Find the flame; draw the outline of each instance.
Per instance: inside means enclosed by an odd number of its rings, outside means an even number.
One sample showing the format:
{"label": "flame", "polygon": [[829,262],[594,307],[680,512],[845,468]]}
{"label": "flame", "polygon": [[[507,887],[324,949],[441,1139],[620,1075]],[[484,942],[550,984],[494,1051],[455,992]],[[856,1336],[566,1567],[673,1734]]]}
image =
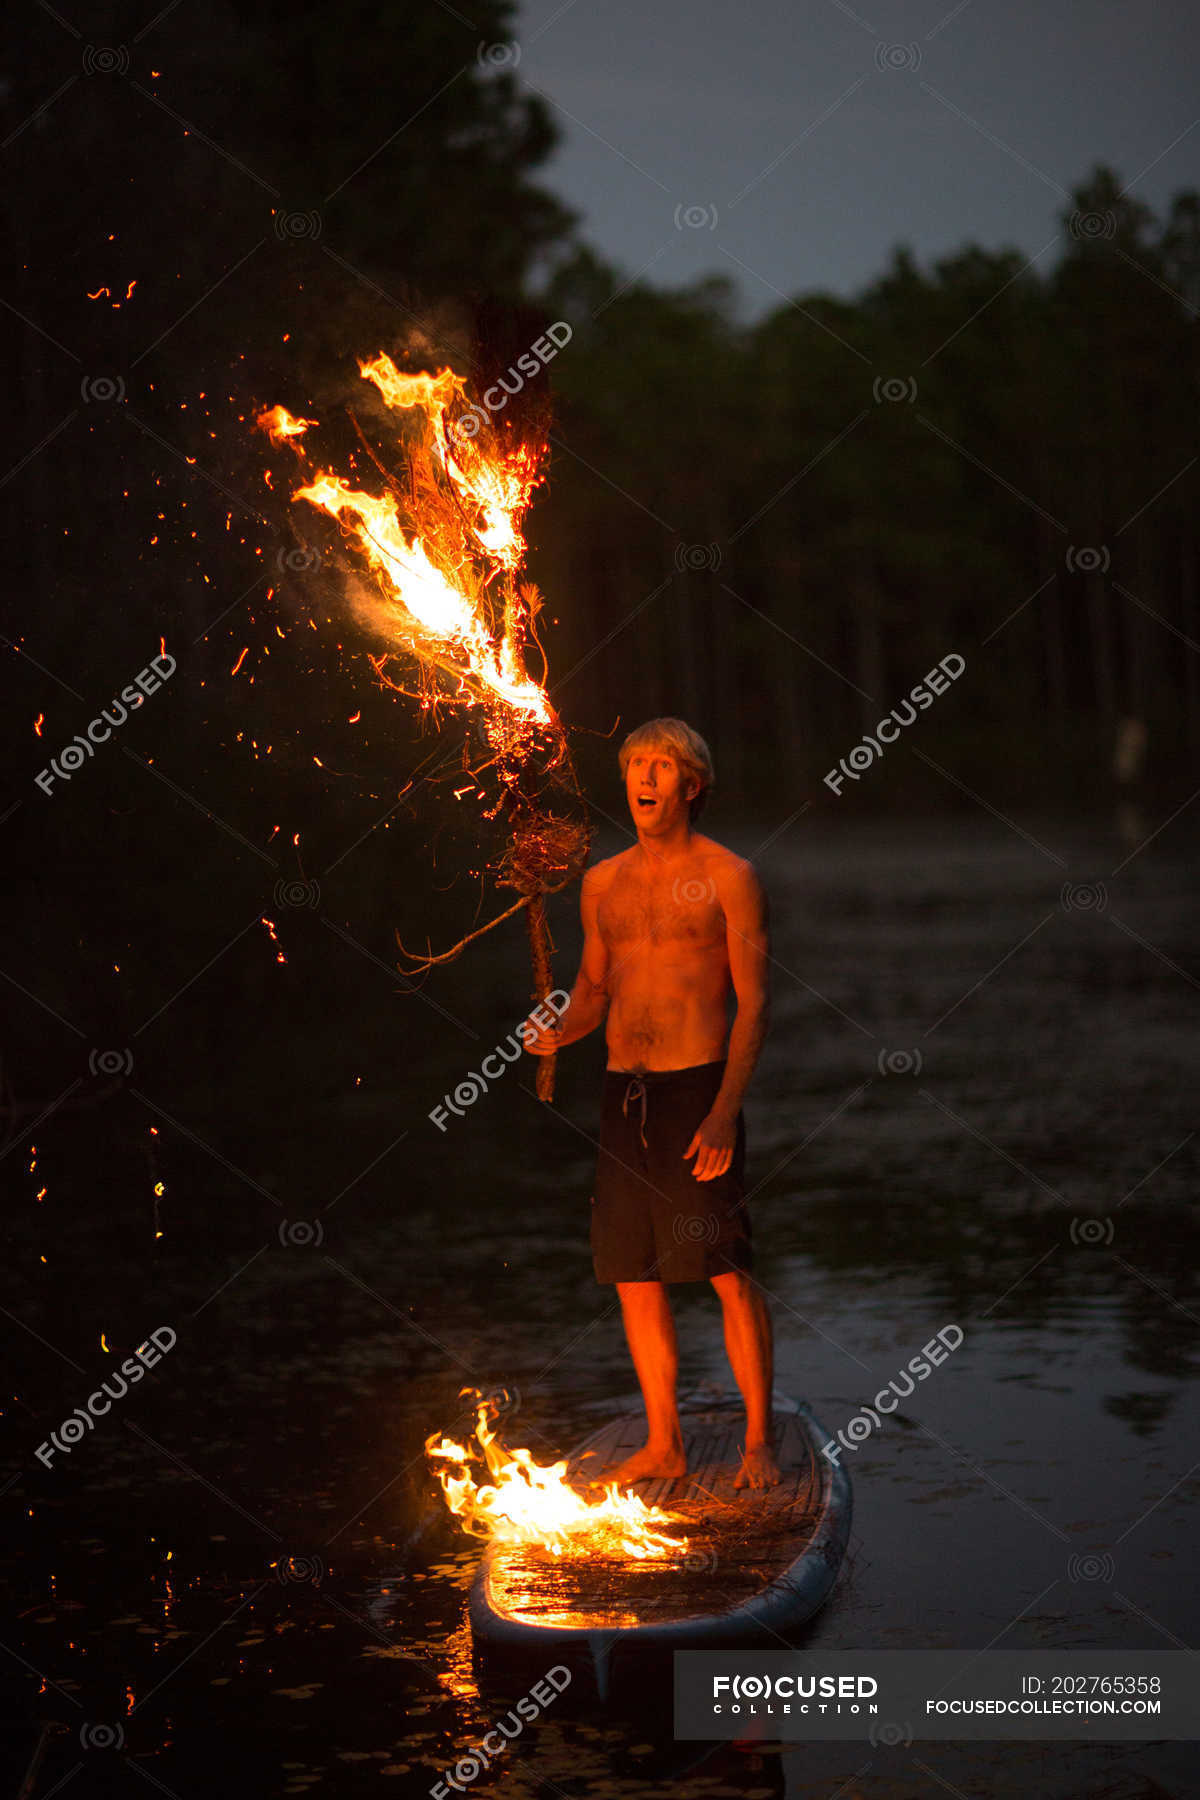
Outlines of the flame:
{"label": "flame", "polygon": [[436,425],[440,427],[446,411],[455,398],[466,400],[465,382],[448,368],[438,371],[435,376],[424,371],[408,374],[399,371],[388,354],[381,350],[371,362],[359,361],[360,374],[375,383],[387,405],[406,409],[420,406],[433,417]]}
{"label": "flame", "polygon": [[[291,495],[333,516],[376,576],[382,599],[366,602],[400,649],[421,661],[428,676],[436,668],[458,680],[457,701],[484,703],[488,738],[506,760],[530,749],[529,727],[556,729],[558,723],[544,688],[525,673],[524,649],[534,602],[516,586],[526,547],[519,525],[538,479],[543,447],[508,441],[494,428],[487,412],[471,402],[465,380],[450,368],[403,373],[383,350],[357,365],[389,409],[419,413],[419,450],[412,452],[408,501],[402,484],[390,480],[383,494],[373,494],[326,468]],[[295,418],[282,405],[260,411],[255,422],[277,445],[287,442],[303,457],[298,438],[318,421]],[[384,659],[370,659],[385,685],[394,686],[383,674]]]}
{"label": "flame", "polygon": [[259,413],[255,420],[256,425],[267,433],[272,442],[278,446],[301,436],[307,429],[316,427],[319,423],[314,420],[297,418],[280,404]]}
{"label": "flame", "polygon": [[[689,1539],[669,1536],[656,1528],[673,1523],[676,1516],[644,1503],[631,1489],[621,1494],[614,1483],[606,1485],[604,1500],[589,1502],[566,1483],[566,1461],[544,1466],[536,1463],[527,1448],[508,1449],[488,1423],[497,1408],[489,1398],[478,1397],[475,1437],[482,1453],[435,1433],[426,1441],[426,1455],[447,1465],[435,1470],[448,1506],[470,1534],[507,1543],[540,1546],[559,1556],[618,1554],[640,1560],[669,1558],[686,1552]],[[484,1460],[493,1484],[479,1486],[468,1464]]]}
{"label": "flame", "polygon": [[389,356],[382,351],[370,362],[359,362],[361,375],[374,382],[388,407],[409,410],[417,407],[425,412],[435,456],[472,515],[472,528],[481,545],[507,569],[516,568],[527,549],[516,522],[527,507],[537,478],[537,459],[523,448],[489,459],[475,444],[481,414],[472,407],[455,423],[446,423],[453,401],[467,402],[465,383],[447,367],[433,376],[425,372],[406,374],[398,370]]}
{"label": "flame", "polygon": [[383,574],[407,618],[396,621],[412,635],[410,647],[418,654],[436,654],[438,640],[464,652],[469,669],[492,695],[543,723],[552,717],[544,690],[521,673],[515,647],[508,635],[494,646],[487,628],[461,590],[432,562],[419,538],[407,539],[401,527],[395,500],[389,493],[379,498],[352,489],[340,477],[324,474],[292,495],[325,510],[340,521],[344,512],[357,519],[356,534],[370,565]]}

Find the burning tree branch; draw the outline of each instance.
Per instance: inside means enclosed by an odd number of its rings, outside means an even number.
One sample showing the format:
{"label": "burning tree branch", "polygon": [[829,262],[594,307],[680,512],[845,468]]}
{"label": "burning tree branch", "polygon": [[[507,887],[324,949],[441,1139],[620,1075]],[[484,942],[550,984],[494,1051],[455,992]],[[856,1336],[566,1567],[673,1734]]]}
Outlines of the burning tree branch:
{"label": "burning tree branch", "polygon": [[[543,682],[534,681],[524,666],[529,638],[540,646],[535,621],[542,602],[535,586],[517,581],[526,548],[520,525],[540,475],[546,444],[497,425],[468,399],[465,380],[449,369],[403,373],[384,351],[358,367],[389,409],[410,413],[416,428],[403,442],[404,480],[389,470],[349,412],[358,440],[387,486],[383,494],[371,494],[330,472],[320,471],[291,495],[327,513],[374,576],[378,597],[375,618],[397,650],[412,659],[420,675],[423,704],[477,705],[500,793],[484,816],[503,820],[509,840],[495,868],[495,881],[522,896],[514,905],[443,953],[415,957],[397,940],[411,971],[452,960],[469,944],[524,908],[533,967],[535,1001],[543,1001],[553,988],[544,897],[571,884],[582,872],[591,835],[563,724],[549,701]],[[275,405],[255,419],[276,445],[287,444],[307,463],[304,435],[318,424]],[[539,1058],[536,1091],[544,1101],[553,1098],[554,1058]],[[382,683],[405,693],[385,672],[392,653],[371,661]]]}

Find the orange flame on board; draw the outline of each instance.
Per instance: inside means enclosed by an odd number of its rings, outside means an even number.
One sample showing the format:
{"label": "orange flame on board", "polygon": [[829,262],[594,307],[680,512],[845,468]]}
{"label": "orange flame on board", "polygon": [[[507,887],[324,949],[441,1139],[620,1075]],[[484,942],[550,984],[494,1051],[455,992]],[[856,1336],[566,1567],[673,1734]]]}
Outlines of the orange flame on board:
{"label": "orange flame on board", "polygon": [[[478,1397],[475,1434],[479,1450],[435,1434],[426,1441],[426,1456],[445,1465],[435,1470],[447,1504],[471,1535],[513,1544],[539,1545],[556,1555],[619,1554],[639,1560],[675,1558],[687,1550],[689,1539],[665,1534],[658,1528],[673,1523],[676,1516],[644,1503],[631,1489],[621,1494],[614,1483],[606,1485],[603,1500],[589,1501],[566,1483],[567,1462],[537,1465],[528,1449],[506,1447],[489,1424],[496,1405],[486,1397]],[[483,1461],[492,1482],[480,1486],[469,1465]]]}

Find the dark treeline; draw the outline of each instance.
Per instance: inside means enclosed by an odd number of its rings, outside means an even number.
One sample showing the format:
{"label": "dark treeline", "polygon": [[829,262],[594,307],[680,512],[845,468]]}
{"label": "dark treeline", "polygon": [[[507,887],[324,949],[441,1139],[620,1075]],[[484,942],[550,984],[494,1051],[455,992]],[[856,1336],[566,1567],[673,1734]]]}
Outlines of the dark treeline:
{"label": "dark treeline", "polygon": [[1200,745],[1200,563],[1197,318],[1200,295],[1200,201],[1183,192],[1160,223],[1102,166],[1076,190],[1056,245],[1035,265],[1019,251],[967,248],[923,273],[905,249],[855,302],[804,294],[748,330],[733,322],[733,291],[721,280],[669,295],[640,286],[613,299],[621,278],[581,250],[551,285],[554,306],[577,330],[557,369],[564,446],[542,529],[549,585],[570,617],[564,669],[657,589],[639,619],[562,691],[563,704],[600,725],[606,709],[645,713],[670,704],[708,721],[725,749],[750,748],[760,776],[781,759],[823,772],[946,652],[960,652],[969,664],[952,719],[938,722],[977,774],[1002,757],[1010,794],[1015,762],[1063,794],[1062,777],[1110,763],[1119,720],[1141,720],[1160,770]]}
{"label": "dark treeline", "polygon": [[[1197,307],[1200,302],[1200,199],[1186,191],[1159,221],[1102,166],[1083,179],[1043,255],[970,247],[924,271],[899,247],[885,273],[854,301],[802,294],[750,328],[738,323],[733,285],[717,278],[677,293],[627,281],[577,238],[578,223],[536,179],[557,138],[549,107],[520,89],[515,8],[494,2],[478,18],[478,43],[447,10],[216,5],[201,31],[180,11],[153,24],[117,4],[82,37],[35,7],[14,28],[6,117],[8,237],[18,265],[6,306],[9,472],[0,494],[9,546],[10,633],[62,677],[97,658],[122,679],[161,634],[190,653],[176,723],[244,705],[241,693],[217,693],[248,630],[241,615],[199,635],[266,565],[285,521],[263,488],[243,415],[265,399],[344,401],[358,356],[384,343],[430,361],[466,354],[503,364],[557,317],[575,333],[550,370],[557,415],[550,478],[531,519],[532,568],[550,600],[546,641],[561,708],[571,722],[601,732],[657,709],[687,712],[721,742],[726,769],[823,771],[948,652],[966,656],[970,671],[942,725],[972,766],[1024,748],[1034,769],[1108,760],[1120,719],[1146,724],[1151,767],[1167,767],[1200,740]],[[311,598],[290,569],[293,614]]]}
{"label": "dark treeline", "polygon": [[[820,778],[944,656],[962,655],[967,669],[920,726],[920,745],[953,776],[1003,803],[1106,798],[1117,739],[1157,793],[1180,792],[1200,740],[1197,307],[1200,303],[1200,199],[1184,191],[1158,219],[1105,166],[1084,170],[1055,242],[1033,261],[1017,250],[969,247],[923,271],[904,248],[854,301],[804,293],[748,327],[723,279],[668,293],[603,264],[545,180],[557,130],[551,107],[521,86],[515,6],[483,0],[470,27],[450,9],[236,3],[147,13],[123,2],[93,9],[85,28],[33,5],[9,21],[2,106],[9,271],[0,337],[7,408],[0,504],[6,543],[6,843],[17,917],[88,916],[37,988],[46,1004],[101,1021],[117,1002],[95,971],[147,917],[171,913],[181,984],[212,947],[205,870],[238,867],[252,892],[329,867],[353,874],[339,914],[387,960],[393,923],[427,932],[429,877],[396,883],[396,856],[437,857],[438,886],[473,858],[435,787],[376,828],[431,747],[410,704],[378,690],[341,590],[333,529],[292,517],[247,419],[263,403],[341,416],[362,356],[385,346],[419,363],[501,370],[557,318],[574,334],[546,371],[556,410],[549,475],[528,524],[554,692],[596,797],[611,778],[612,733],[655,711],[683,712],[712,738],[725,793],[778,819],[791,804],[972,806],[956,786],[908,751],[891,756],[847,801],[833,802]],[[34,775],[156,655],[162,639],[178,671],[106,752],[46,797]],[[136,1022],[173,980],[174,961],[133,997],[123,970],[120,1004]],[[334,975],[304,1003],[316,1019],[340,1002]],[[470,894],[438,935],[452,942]]]}

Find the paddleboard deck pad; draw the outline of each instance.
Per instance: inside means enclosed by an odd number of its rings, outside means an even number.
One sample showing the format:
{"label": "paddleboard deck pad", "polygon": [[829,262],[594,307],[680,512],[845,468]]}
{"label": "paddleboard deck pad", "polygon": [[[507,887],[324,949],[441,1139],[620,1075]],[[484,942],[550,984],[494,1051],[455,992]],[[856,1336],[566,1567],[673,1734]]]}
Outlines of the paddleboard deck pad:
{"label": "paddleboard deck pad", "polygon": [[[741,1401],[708,1402],[679,1408],[689,1468],[684,1478],[639,1481],[633,1491],[677,1518],[662,1531],[689,1540],[682,1558],[643,1560],[618,1554],[558,1556],[542,1548],[491,1543],[470,1592],[470,1620],[477,1657],[485,1668],[572,1655],[592,1667],[602,1695],[615,1662],[688,1647],[779,1646],[818,1610],[833,1587],[849,1536],[853,1501],[848,1474],[820,1453],[829,1438],[808,1406],[774,1397],[776,1454],[784,1479],[773,1489],[734,1488],[745,1433]],[[568,1478],[578,1489],[644,1443],[646,1422],[640,1412],[619,1417],[586,1439],[568,1460]]]}

